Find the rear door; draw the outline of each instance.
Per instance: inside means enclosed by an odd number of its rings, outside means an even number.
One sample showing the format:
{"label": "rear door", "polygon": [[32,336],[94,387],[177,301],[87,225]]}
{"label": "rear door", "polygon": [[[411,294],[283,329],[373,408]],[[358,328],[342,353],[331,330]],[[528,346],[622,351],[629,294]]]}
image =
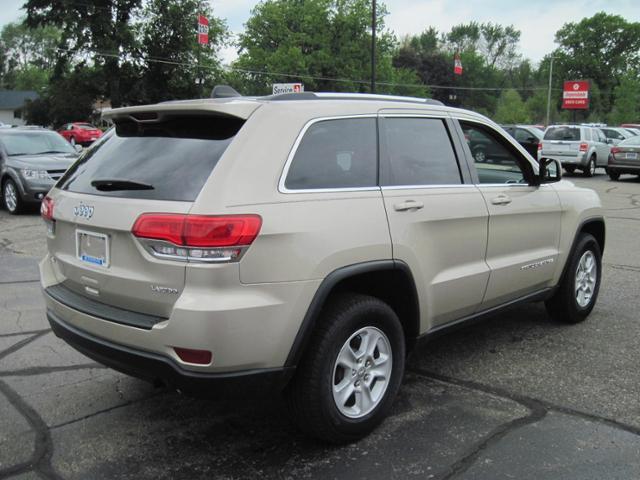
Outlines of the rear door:
{"label": "rear door", "polygon": [[[556,270],[558,254],[561,214],[559,197],[551,185],[533,186],[534,169],[530,162],[499,131],[486,124],[465,120],[459,122],[464,136],[470,139],[483,137],[483,143],[492,143],[492,150],[501,151],[497,159],[489,158],[483,163],[474,162],[472,173],[489,212],[488,237],[486,260],[491,272],[483,304],[484,309],[507,302],[547,287]],[[473,143],[466,149],[468,158],[472,159]]]}
{"label": "rear door", "polygon": [[459,139],[452,134],[452,122],[444,116],[431,116],[382,114],[380,118],[381,170],[381,185],[391,233],[394,258],[411,266],[419,296],[424,330],[473,313],[482,301],[489,274],[484,258],[487,244],[487,224],[488,212],[478,188],[471,184],[469,169],[458,161]]}
{"label": "rear door", "polygon": [[597,159],[597,166],[606,166],[610,152],[611,148],[607,141],[606,136],[602,130],[598,128],[592,128],[593,138],[596,143]]}
{"label": "rear door", "polygon": [[168,316],[184,285],[186,263],[163,258],[151,252],[130,233],[136,220],[142,213],[156,212],[188,214],[194,200],[229,144],[242,126],[243,120],[211,116],[207,117],[168,116],[157,121],[141,123],[131,120],[117,122],[115,130],[101,139],[95,148],[89,148],[61,179],[51,193],[54,203],[55,228],[47,240],[50,254],[54,258],[61,276],[58,280],[66,287],[80,294],[109,305],[160,316]]}

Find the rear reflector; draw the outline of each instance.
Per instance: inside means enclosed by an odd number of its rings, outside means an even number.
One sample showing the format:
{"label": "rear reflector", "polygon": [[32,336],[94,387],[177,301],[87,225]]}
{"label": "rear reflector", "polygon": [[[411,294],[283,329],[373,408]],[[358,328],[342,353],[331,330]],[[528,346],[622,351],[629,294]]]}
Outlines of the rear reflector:
{"label": "rear reflector", "polygon": [[255,215],[235,215],[215,216],[149,213],[140,215],[133,226],[132,232],[136,237],[149,239],[166,241],[179,246],[202,248],[212,248],[242,246],[248,246],[254,241],[260,230],[262,222],[261,216]]}
{"label": "rear reflector", "polygon": [[43,219],[49,221],[53,220],[54,203],[52,199],[47,195],[42,201],[40,211]]}
{"label": "rear reflector", "polygon": [[194,364],[207,365],[211,363],[212,359],[212,354],[210,351],[193,349],[182,348],[178,347],[174,347],[174,350],[180,359],[184,362]]}

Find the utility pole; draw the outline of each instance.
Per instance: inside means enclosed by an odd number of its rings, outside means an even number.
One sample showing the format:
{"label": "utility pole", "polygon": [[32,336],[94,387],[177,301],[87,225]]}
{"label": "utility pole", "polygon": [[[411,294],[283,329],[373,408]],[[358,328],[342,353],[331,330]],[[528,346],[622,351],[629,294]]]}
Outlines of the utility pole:
{"label": "utility pole", "polygon": [[549,126],[550,122],[550,113],[551,95],[552,83],[553,61],[554,61],[556,57],[551,57],[550,62],[549,78],[548,89],[547,107],[546,120],[546,126]]}
{"label": "utility pole", "polygon": [[371,57],[371,93],[376,93],[376,27],[377,15],[376,0],[372,0],[372,34]]}

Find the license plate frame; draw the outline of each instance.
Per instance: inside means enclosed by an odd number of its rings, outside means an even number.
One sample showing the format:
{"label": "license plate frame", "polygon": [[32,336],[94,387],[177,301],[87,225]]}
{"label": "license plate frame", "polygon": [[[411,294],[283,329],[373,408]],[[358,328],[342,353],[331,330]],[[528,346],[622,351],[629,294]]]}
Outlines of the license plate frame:
{"label": "license plate frame", "polygon": [[[108,268],[110,264],[110,239],[108,235],[101,233],[89,231],[81,229],[76,229],[76,257],[85,264],[97,267]],[[94,243],[92,245],[92,239]]]}

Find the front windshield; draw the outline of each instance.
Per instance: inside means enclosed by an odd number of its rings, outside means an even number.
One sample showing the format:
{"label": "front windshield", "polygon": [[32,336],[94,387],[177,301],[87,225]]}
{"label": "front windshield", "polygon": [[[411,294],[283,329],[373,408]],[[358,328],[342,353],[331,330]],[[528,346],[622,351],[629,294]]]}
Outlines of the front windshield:
{"label": "front windshield", "polygon": [[9,156],[26,155],[35,155],[47,153],[75,153],[75,149],[61,136],[55,132],[43,131],[21,132],[13,132],[5,134],[0,137]]}

